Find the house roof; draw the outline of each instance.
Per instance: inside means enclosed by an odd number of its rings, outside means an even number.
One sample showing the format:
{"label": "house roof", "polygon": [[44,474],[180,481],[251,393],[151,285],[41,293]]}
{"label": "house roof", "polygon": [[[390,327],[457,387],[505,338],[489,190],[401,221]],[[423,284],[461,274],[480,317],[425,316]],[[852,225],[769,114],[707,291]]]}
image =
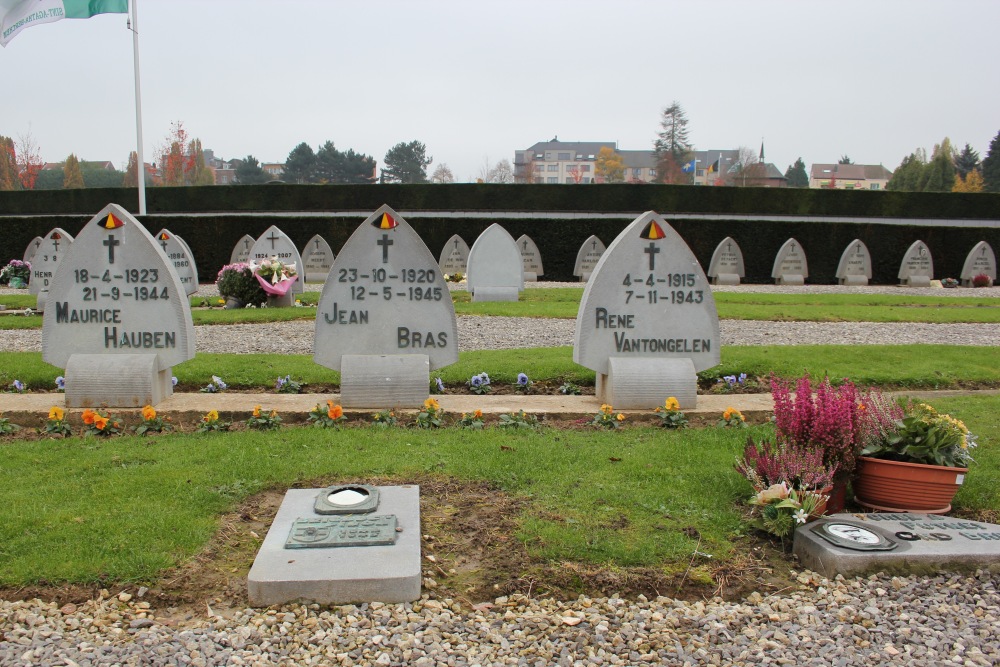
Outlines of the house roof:
{"label": "house roof", "polygon": [[623,160],[623,166],[627,168],[656,168],[657,164],[656,154],[652,151],[634,150],[620,150],[616,153],[621,156]]}
{"label": "house roof", "polygon": [[837,179],[848,180],[887,180],[892,177],[892,172],[881,165],[841,164],[830,164],[818,163],[812,165],[810,171],[810,179],[828,179],[835,176]]}
{"label": "house roof", "polygon": [[556,140],[544,142],[539,142],[530,147],[526,152],[530,153],[534,156],[549,151],[569,152],[573,154],[573,159],[590,159],[590,156],[594,156],[598,155],[602,147],[609,147],[616,151],[617,143],[613,141],[599,142],[563,142]]}

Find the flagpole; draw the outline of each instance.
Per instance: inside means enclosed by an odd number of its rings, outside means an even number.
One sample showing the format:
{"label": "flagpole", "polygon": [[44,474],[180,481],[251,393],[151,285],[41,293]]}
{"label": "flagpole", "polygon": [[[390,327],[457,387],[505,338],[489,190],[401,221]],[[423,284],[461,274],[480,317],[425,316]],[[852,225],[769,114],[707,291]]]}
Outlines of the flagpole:
{"label": "flagpole", "polygon": [[131,11],[131,29],[133,36],[134,80],[137,142],[137,183],[138,191],[139,215],[146,215],[145,178],[145,169],[143,151],[143,144],[141,111],[139,50],[136,0],[128,0]]}

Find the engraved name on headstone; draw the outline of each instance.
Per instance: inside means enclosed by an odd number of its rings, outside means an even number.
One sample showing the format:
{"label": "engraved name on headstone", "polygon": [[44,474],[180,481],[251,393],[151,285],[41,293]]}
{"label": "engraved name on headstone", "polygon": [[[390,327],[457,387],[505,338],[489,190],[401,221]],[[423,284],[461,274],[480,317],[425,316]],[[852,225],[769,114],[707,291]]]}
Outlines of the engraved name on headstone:
{"label": "engraved name on headstone", "polygon": [[777,285],[803,285],[808,277],[808,267],[805,253],[800,243],[792,237],[784,243],[777,253],[772,271],[772,276],[775,280]]}
{"label": "engraved name on headstone", "polygon": [[599,262],[584,292],[576,323],[573,361],[595,371],[598,376],[599,397],[617,407],[659,407],[668,396],[676,396],[683,407],[693,407],[696,400],[698,372],[717,365],[720,359],[718,318],[712,293],[704,272],[686,243],[657,213],[650,211],[638,217],[613,241]]}
{"label": "engraved name on headstone", "polygon": [[86,224],[66,253],[49,291],[49,307],[44,314],[42,334],[43,360],[66,370],[66,405],[79,407],[100,405],[134,407],[156,402],[172,393],[170,368],[195,356],[195,338],[189,303],[177,273],[152,236],[124,208],[111,203]]}
{"label": "engraved name on headstone", "polygon": [[187,295],[197,292],[198,288],[198,273],[189,246],[178,236],[164,228],[157,233],[155,237],[158,244],[176,270]]}
{"label": "engraved name on headstone", "polygon": [[744,260],[740,246],[730,237],[726,237],[715,249],[710,262],[708,274],[714,284],[725,285],[739,285],[745,275]]}
{"label": "engraved name on headstone", "polygon": [[458,235],[453,235],[445,244],[441,251],[440,255],[439,266],[442,273],[450,276],[456,273],[467,274],[468,264],[468,258],[470,249],[467,243]]}
{"label": "engraved name on headstone", "polygon": [[259,264],[263,261],[275,257],[284,264],[294,264],[297,275],[296,279],[291,287],[284,296],[268,296],[268,306],[291,306],[294,300],[294,294],[301,294],[304,290],[303,272],[301,256],[293,241],[277,227],[272,225],[255,242],[251,249],[248,261],[255,264]]}
{"label": "engraved name on headstone", "polygon": [[470,251],[468,262],[468,289],[472,297],[472,301],[517,301],[519,293],[524,289],[523,260],[513,237],[498,223],[494,223],[477,238]]}
{"label": "engraved name on headstone", "polygon": [[578,251],[574,266],[573,275],[584,282],[588,281],[597,264],[607,248],[598,237],[592,235],[584,242]]}
{"label": "engraved name on headstone", "polygon": [[934,272],[932,256],[928,247],[923,241],[919,240],[910,245],[903,257],[898,275],[900,281],[902,285],[918,287],[928,287],[933,277]]}
{"label": "engraved name on headstone", "polygon": [[74,238],[64,230],[56,227],[45,235],[33,258],[29,283],[29,293],[37,296],[36,311],[44,312],[51,284],[65,254],[72,245]]}
{"label": "engraved name on headstone", "polygon": [[872,275],[871,259],[867,246],[860,239],[855,239],[850,243],[841,256],[836,273],[839,283],[843,285],[854,285],[859,286],[868,285]]}
{"label": "engraved name on headstone", "polygon": [[231,253],[230,264],[241,263],[245,263],[249,262],[250,253],[255,241],[255,238],[246,233],[236,244]]}
{"label": "engraved name on headstone", "polygon": [[317,234],[308,241],[301,254],[303,264],[302,268],[306,282],[321,283],[326,280],[334,259],[334,254],[330,245],[323,237]]}
{"label": "engraved name on headstone", "polygon": [[36,236],[27,246],[22,259],[23,262],[31,263],[36,252],[41,245],[43,240],[41,236]]}
{"label": "engraved name on headstone", "polygon": [[991,281],[995,282],[997,278],[997,266],[995,254],[991,246],[985,240],[976,244],[965,260],[960,276],[964,286],[972,286],[972,279],[979,275],[987,275]]}
{"label": "engraved name on headstone", "polygon": [[517,239],[516,243],[522,258],[524,277],[524,281],[537,281],[538,277],[544,274],[544,270],[540,253],[536,243],[527,235],[523,235]]}

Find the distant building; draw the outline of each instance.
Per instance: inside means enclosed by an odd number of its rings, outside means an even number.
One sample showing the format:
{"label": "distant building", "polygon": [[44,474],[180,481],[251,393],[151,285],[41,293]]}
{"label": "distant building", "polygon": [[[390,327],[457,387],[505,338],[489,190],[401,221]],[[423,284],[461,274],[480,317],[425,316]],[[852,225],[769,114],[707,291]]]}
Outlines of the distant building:
{"label": "distant building", "polygon": [[809,187],[817,189],[842,189],[885,190],[888,182],[892,176],[892,172],[881,165],[839,164],[812,164],[810,171]]}
{"label": "distant building", "polygon": [[280,179],[284,171],[284,163],[263,163],[259,166],[273,179]]}
{"label": "distant building", "polygon": [[537,143],[525,150],[515,151],[514,174],[516,183],[583,184],[599,182],[595,168],[597,159],[602,148],[609,148],[622,158],[625,170],[624,182],[656,183],[656,164],[655,155],[652,151],[630,150],[619,150],[615,141],[595,142],[561,142],[557,137],[550,141]]}

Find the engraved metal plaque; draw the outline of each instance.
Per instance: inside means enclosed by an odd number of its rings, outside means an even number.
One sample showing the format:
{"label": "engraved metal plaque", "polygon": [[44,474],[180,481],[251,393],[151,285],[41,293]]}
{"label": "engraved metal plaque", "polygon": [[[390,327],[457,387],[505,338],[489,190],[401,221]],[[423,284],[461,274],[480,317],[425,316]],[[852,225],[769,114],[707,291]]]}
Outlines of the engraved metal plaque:
{"label": "engraved metal plaque", "polygon": [[813,532],[835,546],[860,551],[888,551],[896,548],[896,542],[868,528],[852,522],[838,521],[822,521],[810,527]]}
{"label": "engraved metal plaque", "polygon": [[298,518],[293,522],[291,530],[284,546],[287,549],[390,545],[395,544],[397,533],[397,520],[395,515],[378,515],[365,517],[345,516],[327,516],[316,518]]}

